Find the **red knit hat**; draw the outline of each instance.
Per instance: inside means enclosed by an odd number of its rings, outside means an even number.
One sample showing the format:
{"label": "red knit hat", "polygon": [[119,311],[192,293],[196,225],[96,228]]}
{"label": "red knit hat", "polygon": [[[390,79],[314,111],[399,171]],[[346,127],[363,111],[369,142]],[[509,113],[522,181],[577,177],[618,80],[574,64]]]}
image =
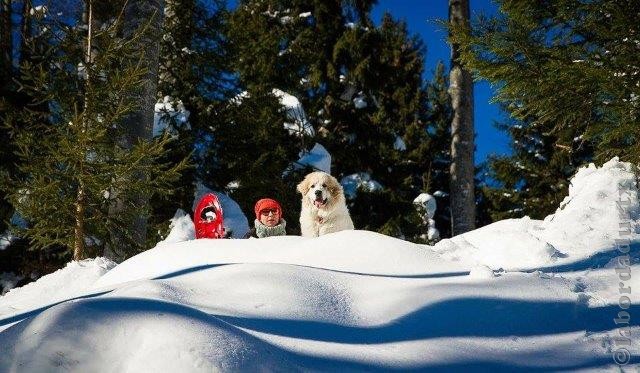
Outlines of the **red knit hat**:
{"label": "red knit hat", "polygon": [[266,209],[273,209],[277,210],[277,216],[279,220],[282,215],[282,209],[280,205],[276,200],[268,198],[264,198],[257,201],[255,205],[254,210],[256,217],[256,219],[260,220],[260,212]]}

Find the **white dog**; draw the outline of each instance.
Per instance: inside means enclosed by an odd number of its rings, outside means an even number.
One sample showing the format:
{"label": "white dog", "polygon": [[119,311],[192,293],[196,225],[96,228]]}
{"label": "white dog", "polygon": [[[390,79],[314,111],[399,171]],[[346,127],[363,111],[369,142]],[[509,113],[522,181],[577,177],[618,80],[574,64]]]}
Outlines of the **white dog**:
{"label": "white dog", "polygon": [[342,187],[334,177],[324,172],[314,172],[307,175],[304,179],[297,187],[298,192],[302,194],[300,221],[301,232],[303,237],[317,237],[326,234],[336,232],[343,230],[353,230],[354,226],[348,211]]}

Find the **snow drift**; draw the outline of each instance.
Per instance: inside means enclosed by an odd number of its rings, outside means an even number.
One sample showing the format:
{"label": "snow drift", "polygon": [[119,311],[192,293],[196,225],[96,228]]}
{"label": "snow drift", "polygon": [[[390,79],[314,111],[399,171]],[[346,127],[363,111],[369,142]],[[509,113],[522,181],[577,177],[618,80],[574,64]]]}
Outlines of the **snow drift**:
{"label": "snow drift", "polygon": [[[367,231],[345,231],[316,238],[286,237],[240,240],[178,240],[188,237],[189,222],[179,215],[174,222],[174,230],[165,242],[114,267],[102,259],[76,263],[0,298],[0,371],[250,371],[435,369],[442,370],[598,370],[617,367],[612,356],[620,351],[618,327],[613,320],[621,309],[614,240],[623,226],[631,228],[631,270],[638,271],[638,212],[637,187],[629,165],[613,160],[600,168],[593,166],[582,169],[573,180],[569,196],[555,214],[541,222],[525,218],[499,222],[430,247],[414,244]],[[639,351],[640,328],[634,314],[628,327],[630,344],[624,346],[634,355]],[[632,276],[624,285],[640,289],[640,276]],[[621,192],[629,202],[617,209]]]}
{"label": "snow drift", "polygon": [[598,168],[592,164],[579,170],[571,182],[568,195],[560,205],[556,212],[541,221],[528,218],[504,220],[437,243],[434,248],[442,257],[472,265],[480,264],[496,269],[523,269],[550,268],[586,260],[586,265],[590,266],[594,260],[599,260],[600,264],[605,264],[612,256],[616,256],[615,240],[623,234],[633,242],[640,242],[640,215],[637,183],[631,164],[622,162],[615,158]]}

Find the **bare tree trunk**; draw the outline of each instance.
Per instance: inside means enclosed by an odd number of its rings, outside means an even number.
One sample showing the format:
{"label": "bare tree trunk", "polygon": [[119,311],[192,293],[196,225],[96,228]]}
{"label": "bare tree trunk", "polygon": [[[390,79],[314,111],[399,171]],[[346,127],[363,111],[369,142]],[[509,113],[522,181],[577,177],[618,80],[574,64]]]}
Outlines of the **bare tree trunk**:
{"label": "bare tree trunk", "polygon": [[1,0],[0,9],[0,81],[2,85],[6,87],[7,83],[11,79],[12,63],[12,53],[13,47],[11,29],[12,29],[11,20],[11,0]]}
{"label": "bare tree trunk", "polygon": [[73,260],[77,260],[76,261],[84,259],[85,255],[85,229],[84,225],[85,219],[85,206],[86,202],[85,197],[84,186],[80,185],[78,190],[76,199],[75,210],[76,223],[74,229],[74,239]]}
{"label": "bare tree trunk", "polygon": [[138,44],[145,57],[143,62],[148,71],[144,86],[138,95],[138,105],[135,111],[129,115],[126,125],[128,129],[128,142],[131,146],[140,140],[148,140],[152,138],[154,107],[156,101],[158,74],[158,66],[162,28],[164,17],[164,0],[129,0],[126,6],[124,18],[124,33],[127,38],[148,25],[148,30]]}
{"label": "bare tree trunk", "polygon": [[[92,0],[86,2],[82,20],[87,26],[86,46],[85,47],[84,66],[86,77],[85,83],[84,106],[81,127],[81,132],[86,132],[88,124],[87,115],[90,110],[91,71],[92,58],[93,18],[93,13]],[[76,200],[76,223],[74,231],[74,249],[73,260],[83,260],[86,254],[85,236],[86,236],[84,224],[85,220],[86,208],[85,188],[83,180],[84,176],[82,166],[79,175],[79,183]],[[80,144],[80,151],[85,152],[85,147],[83,143]],[[84,142],[84,134],[81,141]]]}
{"label": "bare tree trunk", "polygon": [[[464,69],[458,60],[459,54],[458,45],[452,43],[452,50],[449,93],[451,97],[452,106],[454,114],[451,126],[452,137],[451,152],[452,161],[450,169],[451,177],[451,183],[450,187],[452,220],[452,236],[475,229],[474,162],[474,133],[473,110],[473,82],[470,72]],[[469,0],[449,0],[449,21],[452,26],[468,25],[470,15]]]}
{"label": "bare tree trunk", "polygon": [[[125,147],[131,149],[140,141],[151,141],[153,133],[154,108],[158,89],[158,79],[160,44],[164,19],[164,0],[129,0],[126,6],[124,14],[124,37],[130,37],[147,27],[143,37],[139,39],[138,46],[144,57],[143,63],[147,70],[147,75],[142,89],[134,93],[134,102],[138,103],[137,107],[128,115],[123,124],[126,128]],[[132,232],[136,242],[141,246],[145,244],[146,238],[147,223],[145,217],[139,216],[134,224]],[[134,202],[138,205],[148,202],[144,196],[133,196]]]}

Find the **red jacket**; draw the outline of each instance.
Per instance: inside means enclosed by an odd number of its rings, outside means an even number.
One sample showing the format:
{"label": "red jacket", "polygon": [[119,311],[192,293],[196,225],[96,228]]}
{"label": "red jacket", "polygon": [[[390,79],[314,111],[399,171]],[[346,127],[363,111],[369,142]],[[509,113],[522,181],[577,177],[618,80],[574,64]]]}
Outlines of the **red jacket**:
{"label": "red jacket", "polygon": [[194,219],[196,239],[205,238],[221,238],[225,237],[223,223],[223,211],[218,199],[214,193],[207,193],[201,198],[196,207],[194,214]]}

